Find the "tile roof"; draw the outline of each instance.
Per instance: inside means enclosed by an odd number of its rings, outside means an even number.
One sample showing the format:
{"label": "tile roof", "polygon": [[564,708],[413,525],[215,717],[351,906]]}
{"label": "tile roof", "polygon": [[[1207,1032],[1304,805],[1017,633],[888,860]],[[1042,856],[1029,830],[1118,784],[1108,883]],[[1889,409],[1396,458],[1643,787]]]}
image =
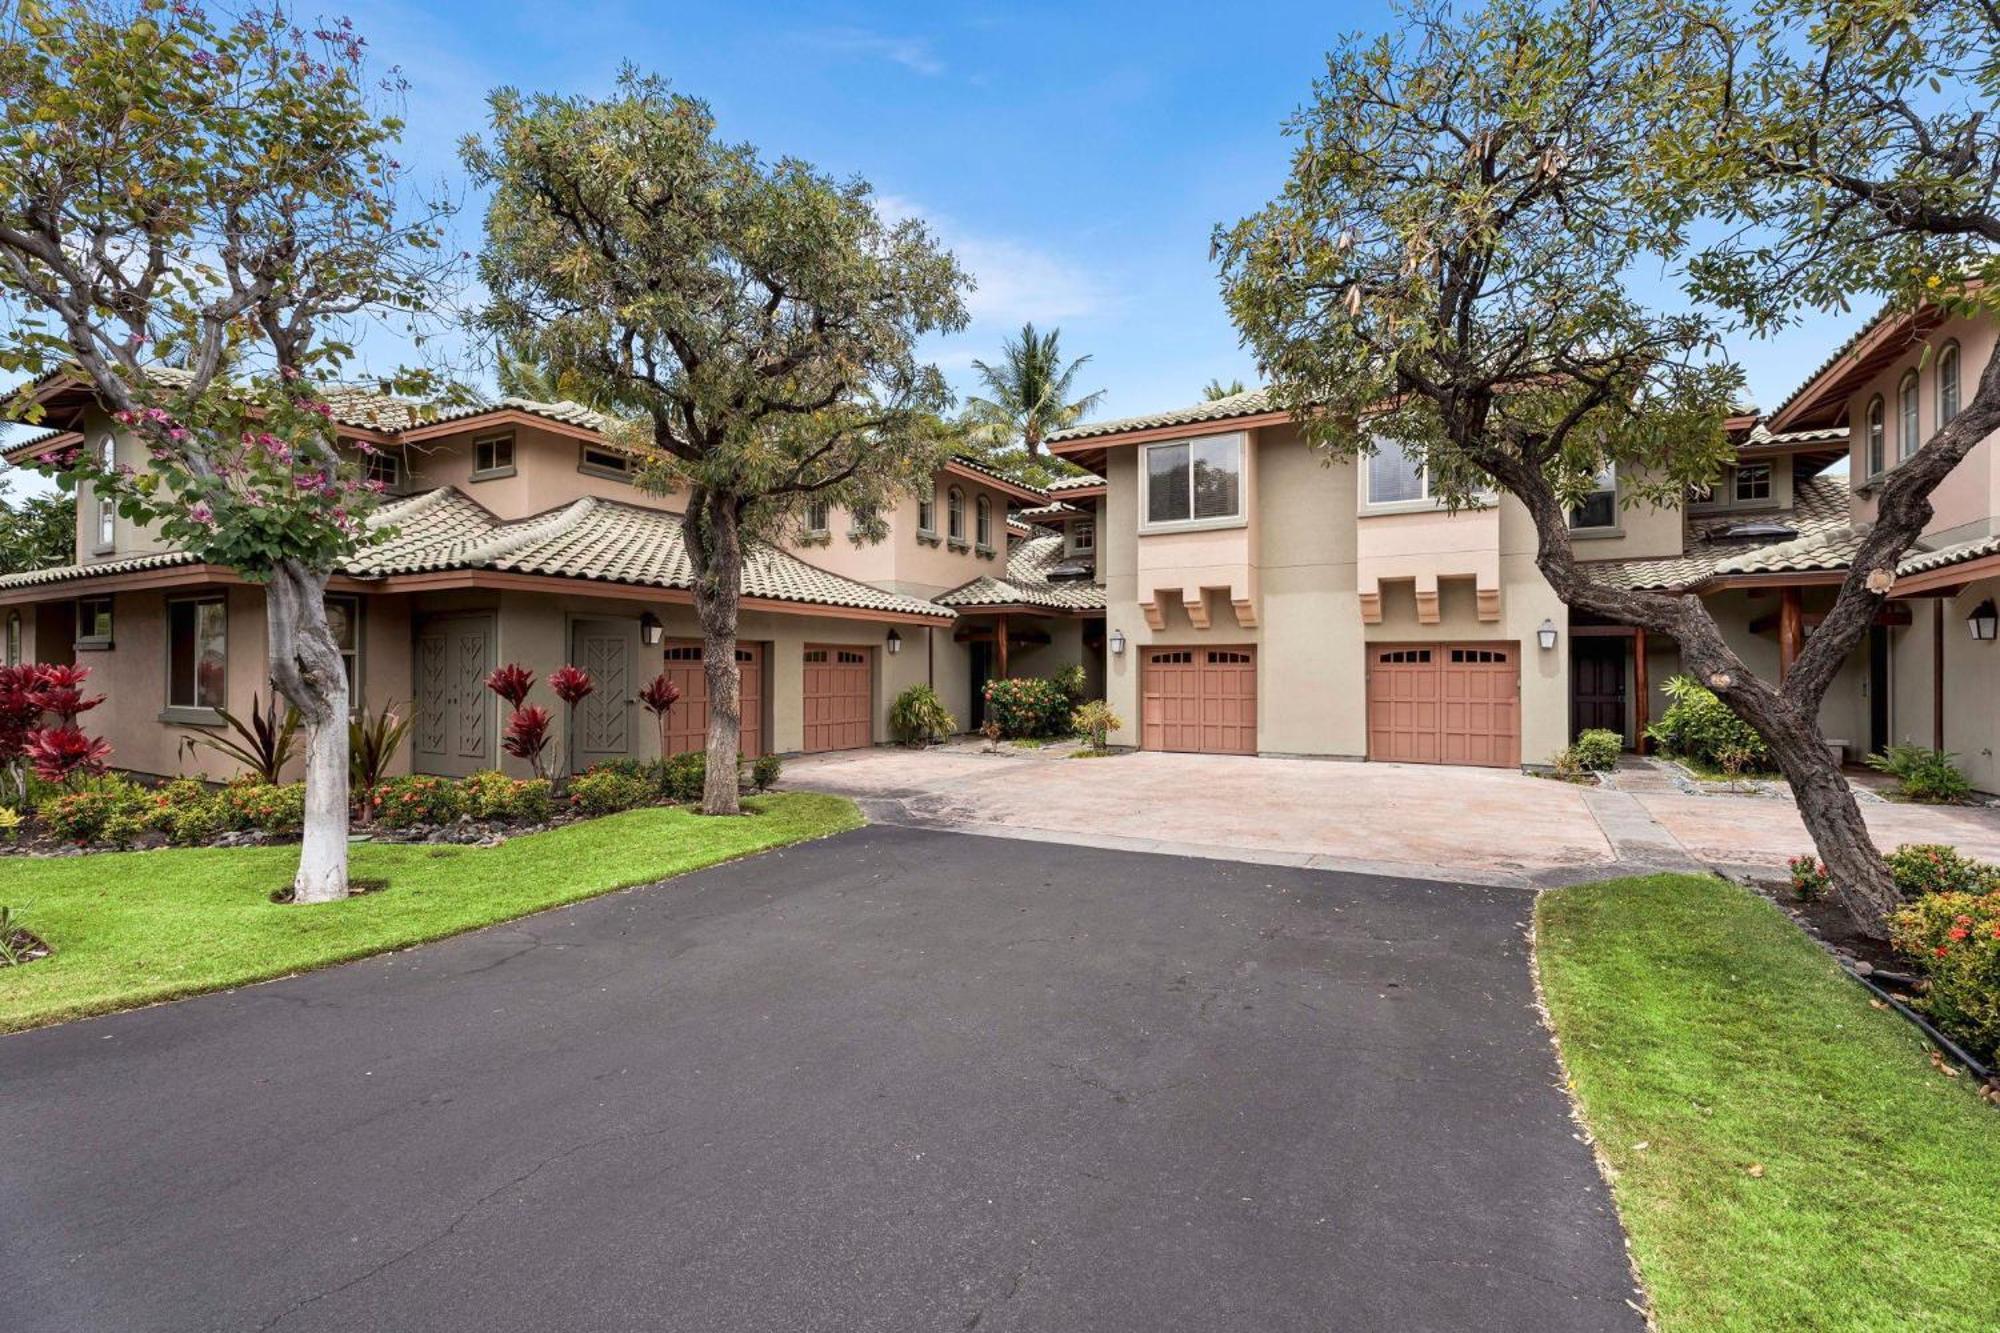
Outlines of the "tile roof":
{"label": "tile roof", "polygon": [[1944,568],[1989,556],[2000,555],[2000,533],[1992,536],[1960,542],[1929,551],[1912,552],[1901,561],[1898,568],[1899,575],[1908,575]]}
{"label": "tile roof", "polygon": [[[1823,473],[1796,483],[1793,510],[1765,515],[1738,513],[1689,519],[1686,549],[1681,556],[1588,562],[1582,567],[1594,578],[1610,585],[1642,590],[1674,590],[1690,588],[1722,575],[1820,571],[1845,568],[1860,540],[1849,519],[1847,477]],[[1728,535],[1732,529],[1766,520],[1792,530],[1797,535],[1778,542]]]}
{"label": "tile roof", "polygon": [[[370,525],[379,535],[344,566],[344,572],[361,579],[444,570],[485,569],[671,589],[690,589],[693,578],[677,514],[595,497],[584,497],[558,510],[505,523],[456,488],[447,487],[387,503],[371,517]],[[817,568],[776,548],[760,546],[746,552],[742,584],[743,596],[787,602],[949,619],[954,613],[939,604],[873,587]],[[74,579],[196,562],[187,552],[169,552],[121,560],[60,567],[0,578],[0,589],[56,583]]]}
{"label": "tile roof", "polygon": [[1089,487],[1101,487],[1107,484],[1105,478],[1092,473],[1085,472],[1080,475],[1061,477],[1042,488],[1053,496],[1069,490]]}
{"label": "tile roof", "polygon": [[504,395],[492,404],[468,404],[444,410],[429,418],[432,423],[450,422],[501,410],[513,410],[600,433],[608,432],[615,423],[607,416],[574,401],[566,400],[547,402]]}
{"label": "tile roof", "polygon": [[1059,533],[1043,533],[1021,543],[1010,556],[1004,577],[983,576],[936,598],[938,604],[949,607],[975,608],[985,606],[1027,605],[1057,610],[1103,610],[1106,604],[1105,589],[1088,578],[1050,579],[1049,570],[1063,561],[1065,538]]}
{"label": "tile roof", "polygon": [[1270,398],[1268,390],[1261,388],[1180,408],[1150,414],[1082,424],[1052,433],[1048,440],[1051,444],[1148,429],[1222,421],[1283,410]]}
{"label": "tile roof", "polygon": [[1039,523],[1054,518],[1060,518],[1087,512],[1077,506],[1058,501],[1053,501],[1044,505],[1017,511],[1017,516],[1028,523]]}

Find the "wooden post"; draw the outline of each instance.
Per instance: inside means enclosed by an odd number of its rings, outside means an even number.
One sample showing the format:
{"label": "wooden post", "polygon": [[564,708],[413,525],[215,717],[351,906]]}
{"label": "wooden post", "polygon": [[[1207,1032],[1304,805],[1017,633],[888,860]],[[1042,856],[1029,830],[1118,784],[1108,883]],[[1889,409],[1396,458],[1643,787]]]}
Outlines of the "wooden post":
{"label": "wooden post", "polygon": [[1932,675],[1933,697],[1933,749],[1941,752],[1945,749],[1944,727],[1944,700],[1945,678],[1944,662],[1945,644],[1945,610],[1949,600],[1943,597],[1933,598],[1933,671]]}
{"label": "wooden post", "polygon": [[1786,587],[1781,590],[1781,601],[1779,625],[1780,655],[1780,684],[1786,679],[1800,651],[1803,635],[1801,592],[1798,587]]}
{"label": "wooden post", "polygon": [[1643,756],[1646,752],[1647,738],[1646,734],[1649,723],[1649,702],[1648,639],[1645,628],[1637,628],[1633,639],[1635,658],[1635,710],[1634,715],[1635,731],[1634,752]]}
{"label": "wooden post", "polygon": [[1009,677],[1008,658],[1008,618],[1004,613],[996,617],[995,632],[997,647],[997,660],[998,676],[1003,679]]}

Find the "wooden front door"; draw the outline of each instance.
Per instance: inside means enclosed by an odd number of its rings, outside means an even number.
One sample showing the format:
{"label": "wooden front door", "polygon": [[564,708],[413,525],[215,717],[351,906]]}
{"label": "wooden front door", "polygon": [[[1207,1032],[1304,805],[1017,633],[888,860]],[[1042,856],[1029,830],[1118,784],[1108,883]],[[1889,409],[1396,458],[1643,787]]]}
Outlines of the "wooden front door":
{"label": "wooden front door", "polygon": [[416,705],[412,742],[413,767],[416,772],[459,777],[497,766],[497,698],[484,688],[485,677],[494,669],[495,637],[492,616],[485,615],[438,618],[424,622],[416,633],[414,670]]}
{"label": "wooden front door", "polygon": [[570,711],[570,771],[580,772],[600,762],[634,757],[639,753],[635,669],[641,652],[637,620],[579,619],[572,623],[570,661],[583,668],[593,681],[595,689]]}
{"label": "wooden front door", "polygon": [[[682,695],[668,715],[667,754],[676,754],[706,749],[709,696],[699,640],[668,640],[663,650],[663,669]],[[765,754],[763,712],[765,650],[761,642],[738,642],[736,651],[739,679],[740,750],[745,757],[754,758]]]}
{"label": "wooden front door", "polygon": [[872,745],[873,649],[838,645],[806,645],[803,656],[804,751],[813,752],[857,748]]}
{"label": "wooden front door", "polygon": [[1379,761],[1512,767],[1519,764],[1519,664],[1516,644],[1369,645],[1368,688],[1369,758]]}
{"label": "wooden front door", "polygon": [[1572,639],[1571,672],[1571,738],[1588,729],[1611,730],[1626,739],[1626,638],[1587,636]]}
{"label": "wooden front door", "polygon": [[1174,752],[1251,754],[1257,753],[1257,687],[1254,649],[1245,645],[1222,648],[1159,648],[1143,650],[1141,745],[1147,749]]}

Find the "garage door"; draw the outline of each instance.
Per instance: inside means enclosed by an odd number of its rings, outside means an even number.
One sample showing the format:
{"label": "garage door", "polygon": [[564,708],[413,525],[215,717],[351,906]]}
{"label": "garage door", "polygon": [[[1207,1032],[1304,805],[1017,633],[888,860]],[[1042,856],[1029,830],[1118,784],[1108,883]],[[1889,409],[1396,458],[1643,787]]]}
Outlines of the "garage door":
{"label": "garage door", "polygon": [[804,751],[811,752],[857,748],[872,744],[872,648],[808,645],[804,652]]}
{"label": "garage door", "polygon": [[[669,754],[706,749],[707,686],[700,641],[669,640],[664,649],[663,670],[682,693],[680,700],[670,712],[667,739]],[[752,758],[764,754],[763,702],[764,644],[739,642],[737,649],[741,751]]]}
{"label": "garage door", "polygon": [[1519,765],[1519,664],[1516,644],[1371,645],[1368,650],[1369,758],[1384,761],[1514,767]]}
{"label": "garage door", "polygon": [[1256,712],[1257,698],[1254,650],[1248,647],[1145,649],[1142,689],[1142,745],[1145,749],[1186,752],[1254,754],[1257,750]]}

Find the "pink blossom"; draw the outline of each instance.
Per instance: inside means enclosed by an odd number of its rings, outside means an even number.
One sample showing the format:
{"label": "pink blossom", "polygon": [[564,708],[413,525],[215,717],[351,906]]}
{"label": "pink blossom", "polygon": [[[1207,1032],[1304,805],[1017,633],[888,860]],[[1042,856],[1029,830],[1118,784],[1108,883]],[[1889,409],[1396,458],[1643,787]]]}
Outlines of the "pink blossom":
{"label": "pink blossom", "polygon": [[204,501],[197,501],[190,507],[189,516],[191,521],[204,526],[213,526],[215,519],[211,505]]}

